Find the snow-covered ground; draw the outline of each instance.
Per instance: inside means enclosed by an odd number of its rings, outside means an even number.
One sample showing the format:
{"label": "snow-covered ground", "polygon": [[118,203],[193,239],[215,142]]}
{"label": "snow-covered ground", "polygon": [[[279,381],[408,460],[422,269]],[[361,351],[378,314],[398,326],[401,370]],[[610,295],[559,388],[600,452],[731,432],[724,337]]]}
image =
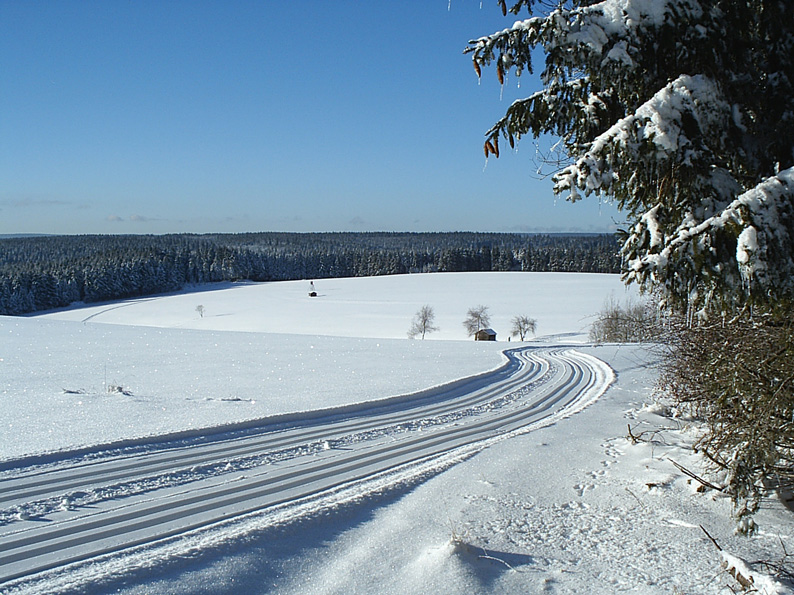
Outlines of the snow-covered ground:
{"label": "snow-covered ground", "polygon": [[[642,346],[586,346],[587,327],[609,294],[622,299],[625,292],[617,276],[600,275],[507,273],[458,273],[315,281],[318,297],[308,298],[308,282],[233,285],[217,289],[75,309],[29,318],[0,318],[0,459],[8,461],[28,456],[193,431],[406,394],[500,366],[513,315],[536,317],[540,344],[576,342],[579,350],[604,360],[615,370],[616,382],[599,400],[580,413],[525,434],[498,441],[452,465],[429,465],[425,474],[387,480],[378,491],[349,489],[332,508],[311,507],[288,520],[266,512],[162,546],[153,546],[116,562],[112,559],[21,588],[21,592],[156,593],[616,593],[728,593],[738,584],[719,566],[724,557],[779,562],[794,533],[792,514],[773,498],[756,517],[762,531],[752,538],[734,536],[729,502],[680,473],[671,460],[700,472],[699,461],[679,446],[694,438],[686,423],[663,416],[652,400],[655,355]],[[461,323],[469,306],[488,305],[499,343],[476,343],[467,339]],[[434,307],[440,330],[423,341],[405,339],[413,315],[424,303]],[[626,437],[628,424],[649,441],[634,445]],[[771,592],[788,592],[782,585],[756,583]],[[716,539],[726,556],[704,535],[701,525]]]}
{"label": "snow-covered ground", "polygon": [[[510,319],[518,314],[534,317],[542,340],[586,340],[589,324],[609,294],[622,299],[627,292],[615,275],[520,273],[446,273],[315,281],[318,297],[308,297],[309,281],[208,286],[199,291],[67,310],[29,318],[0,317],[0,336],[8,338],[0,346],[0,396],[5,413],[0,419],[0,459],[247,421],[282,414],[333,407],[409,393],[497,367],[505,360],[500,353],[508,344],[469,341],[462,323],[469,307],[487,305],[499,340],[506,341],[510,333]],[[413,315],[426,303],[434,307],[438,330],[423,341],[406,339]],[[128,395],[107,391],[108,385],[122,388]],[[203,318],[195,309],[204,306]]]}

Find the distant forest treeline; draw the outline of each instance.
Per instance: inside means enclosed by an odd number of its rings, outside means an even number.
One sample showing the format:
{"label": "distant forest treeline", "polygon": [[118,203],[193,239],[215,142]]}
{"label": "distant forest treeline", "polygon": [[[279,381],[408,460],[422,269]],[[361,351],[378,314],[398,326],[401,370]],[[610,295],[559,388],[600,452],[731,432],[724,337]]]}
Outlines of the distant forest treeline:
{"label": "distant forest treeline", "polygon": [[75,302],[97,302],[175,291],[189,284],[242,280],[266,281],[385,275],[416,272],[477,271],[550,271],[617,273],[620,266],[617,241],[610,235],[538,235],[483,233],[267,233],[193,235],[189,234],[108,236],[103,235],[0,238],[0,314],[15,315],[67,306]]}

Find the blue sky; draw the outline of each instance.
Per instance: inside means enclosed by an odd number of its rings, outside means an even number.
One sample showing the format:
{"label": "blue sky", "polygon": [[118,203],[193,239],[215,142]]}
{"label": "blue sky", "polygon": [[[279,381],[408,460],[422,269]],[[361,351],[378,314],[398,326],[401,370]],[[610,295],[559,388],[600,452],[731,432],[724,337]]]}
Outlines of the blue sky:
{"label": "blue sky", "polygon": [[0,15],[0,233],[142,233],[280,231],[610,231],[621,218],[614,208],[591,198],[573,205],[553,196],[550,179],[537,178],[533,140],[523,138],[516,152],[485,160],[482,150],[483,135],[514,100],[533,91],[533,82],[525,76],[519,89],[514,78],[501,88],[492,69],[486,69],[480,84],[463,49],[468,40],[510,26],[515,17],[504,17],[493,0],[406,0],[401,2],[251,1],[106,0],[93,2],[1,0]]}

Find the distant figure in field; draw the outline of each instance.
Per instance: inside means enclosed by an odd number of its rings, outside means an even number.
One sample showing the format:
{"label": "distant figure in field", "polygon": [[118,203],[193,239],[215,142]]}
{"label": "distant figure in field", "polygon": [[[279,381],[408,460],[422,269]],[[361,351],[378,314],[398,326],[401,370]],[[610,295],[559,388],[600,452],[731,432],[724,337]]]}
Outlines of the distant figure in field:
{"label": "distant figure in field", "polygon": [[317,295],[313,281],[310,281],[309,297],[317,297]]}

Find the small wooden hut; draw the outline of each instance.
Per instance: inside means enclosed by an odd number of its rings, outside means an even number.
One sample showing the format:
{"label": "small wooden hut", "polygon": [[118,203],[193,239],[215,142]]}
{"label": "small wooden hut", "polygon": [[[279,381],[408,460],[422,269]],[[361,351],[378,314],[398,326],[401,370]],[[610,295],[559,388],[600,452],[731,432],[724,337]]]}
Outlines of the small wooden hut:
{"label": "small wooden hut", "polygon": [[497,334],[494,330],[490,328],[478,330],[474,335],[475,341],[496,341]]}

